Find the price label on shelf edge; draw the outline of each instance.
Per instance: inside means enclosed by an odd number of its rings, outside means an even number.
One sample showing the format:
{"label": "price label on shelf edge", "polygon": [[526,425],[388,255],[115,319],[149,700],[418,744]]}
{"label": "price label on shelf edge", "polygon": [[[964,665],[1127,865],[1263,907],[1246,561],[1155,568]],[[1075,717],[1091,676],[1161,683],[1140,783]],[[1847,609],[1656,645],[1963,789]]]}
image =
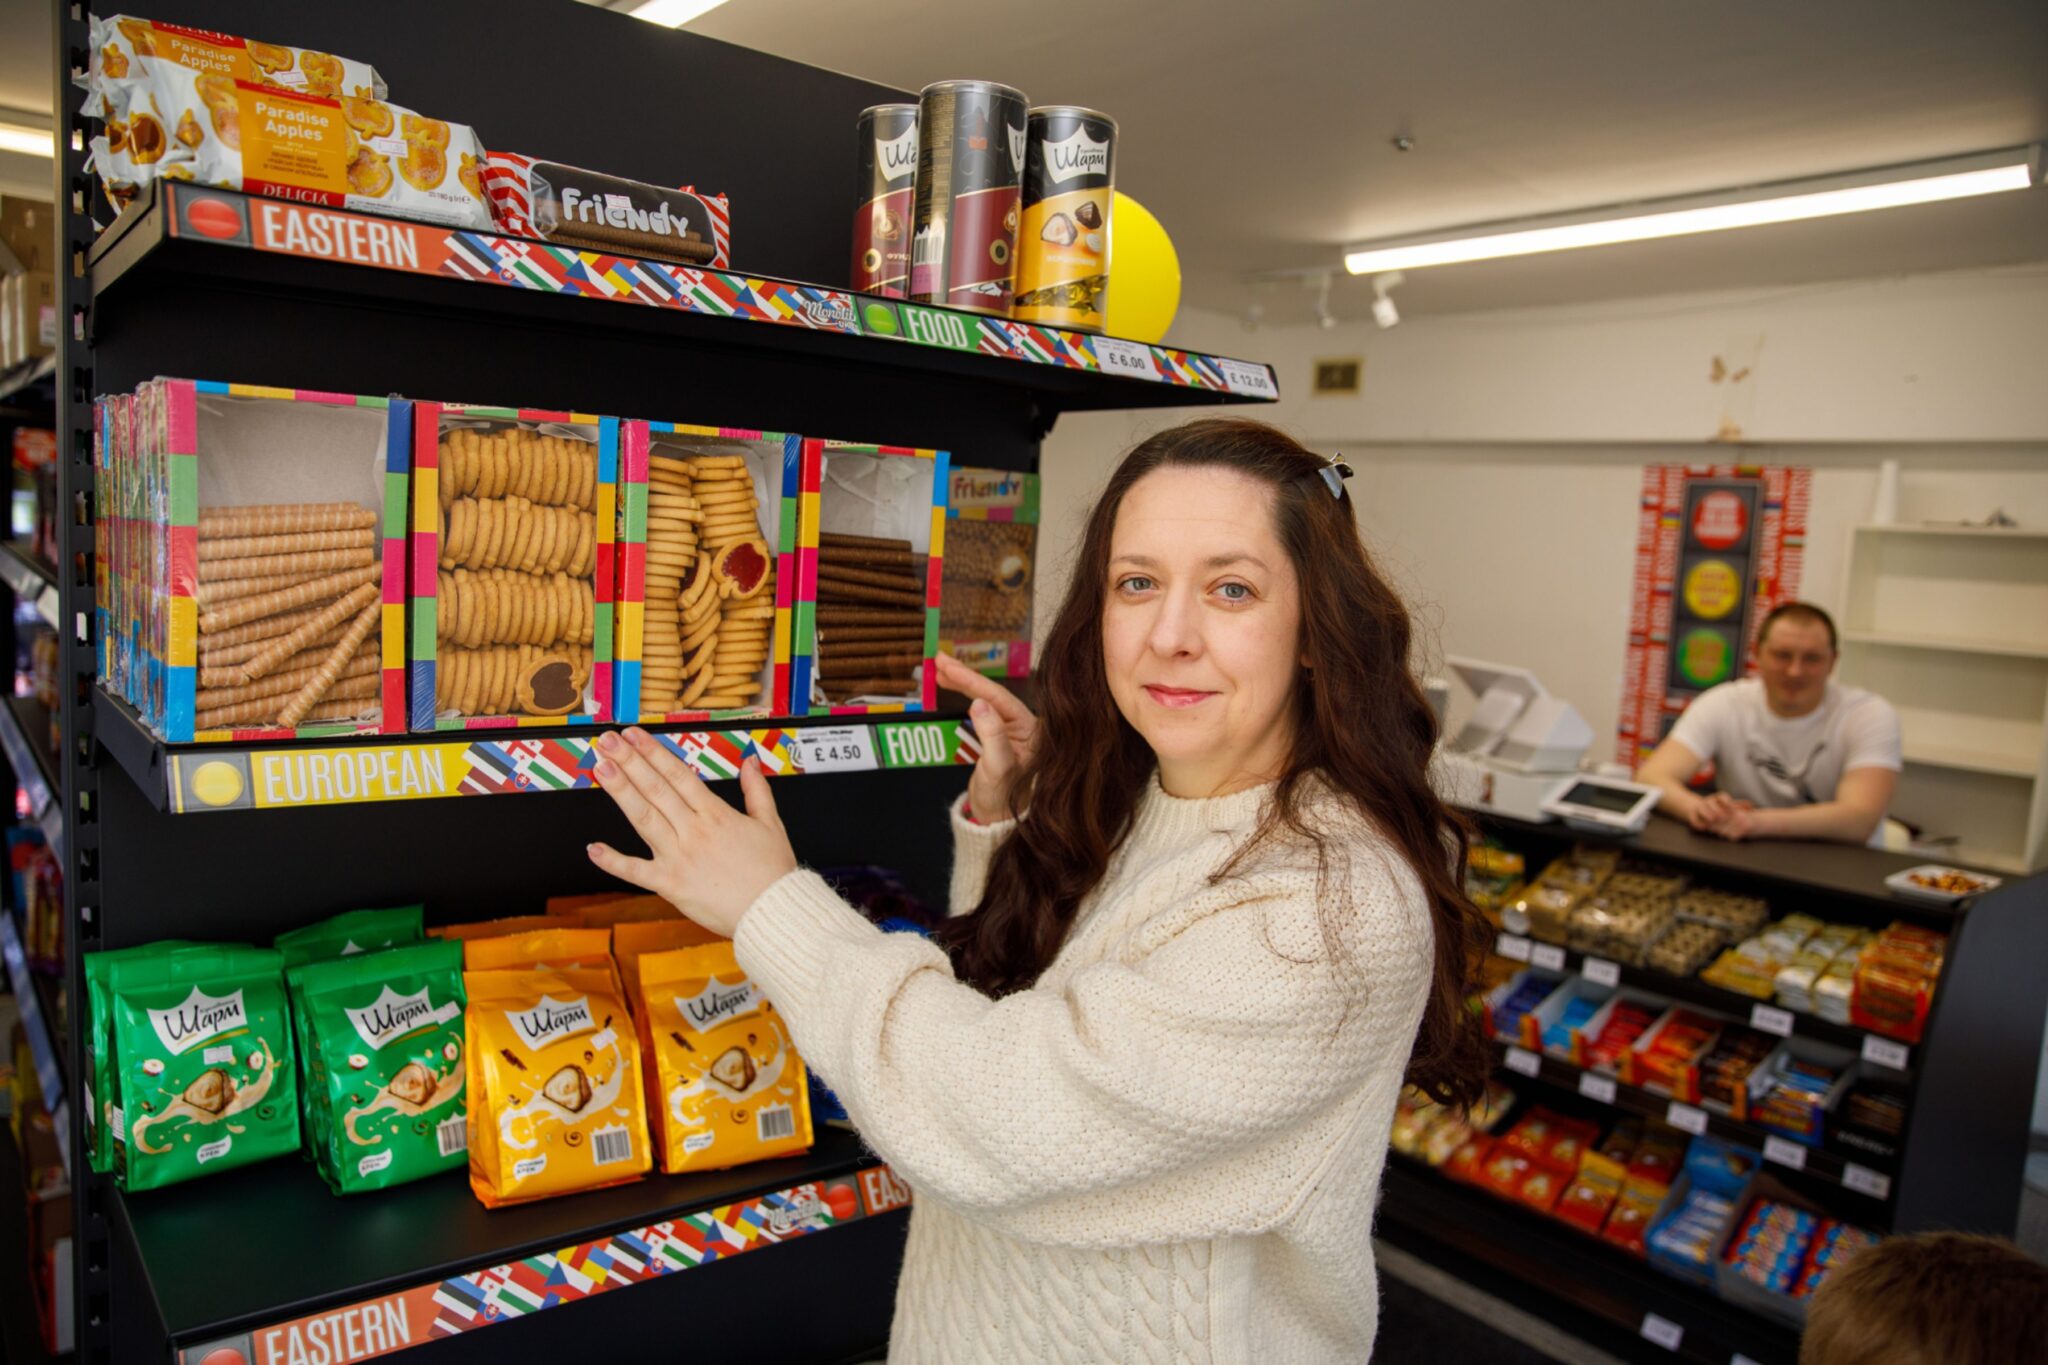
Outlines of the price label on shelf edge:
{"label": "price label on shelf edge", "polygon": [[1539,1075],[1541,1068],[1540,1057],[1535,1053],[1520,1047],[1510,1047],[1507,1051],[1505,1062],[1508,1069],[1532,1078]]}
{"label": "price label on shelf edge", "polygon": [[1555,945],[1543,944],[1536,944],[1531,947],[1530,963],[1534,966],[1549,970],[1562,970],[1565,965],[1565,954],[1563,949]]}
{"label": "price label on shelf edge", "polygon": [[1163,383],[1164,378],[1155,364],[1149,346],[1135,341],[1099,335],[1090,342],[1102,372]]}
{"label": "price label on shelf edge", "polygon": [[1581,1072],[1578,1088],[1581,1095],[1596,1102],[1611,1105],[1615,1102],[1617,1090],[1614,1078],[1591,1072]]}
{"label": "price label on shelf edge", "polygon": [[1608,986],[1618,986],[1620,978],[1620,970],[1618,964],[1608,960],[1588,956],[1582,961],[1581,974],[1588,982]]}
{"label": "price label on shelf edge", "polygon": [[1215,362],[1223,376],[1227,387],[1231,392],[1266,398],[1278,398],[1277,386],[1267,366],[1218,357]]}
{"label": "price label on shelf edge", "polygon": [[1640,1337],[1669,1351],[1678,1351],[1683,1340],[1685,1328],[1655,1313],[1646,1313],[1640,1327]]}
{"label": "price label on shelf edge", "polygon": [[1503,933],[1497,936],[1496,952],[1501,957],[1520,962],[1530,962],[1532,947],[1530,940],[1522,936]]}
{"label": "price label on shelf edge", "polygon": [[1884,1174],[1852,1162],[1844,1164],[1841,1182],[1845,1188],[1879,1199],[1888,1199],[1891,1191],[1891,1178]]}
{"label": "price label on shelf edge", "polygon": [[1910,1048],[1905,1044],[1875,1035],[1865,1035],[1860,1053],[1864,1061],[1894,1070],[1905,1071],[1910,1065]]}
{"label": "price label on shelf edge", "polygon": [[1777,1136],[1769,1136],[1764,1140],[1763,1155],[1766,1160],[1796,1170],[1805,1170],[1808,1149],[1797,1143]]}
{"label": "price label on shelf edge", "polygon": [[1751,1024],[1756,1030],[1782,1037],[1790,1037],[1794,1030],[1794,1017],[1789,1011],[1761,1003],[1752,1007]]}
{"label": "price label on shelf edge", "polygon": [[800,730],[793,734],[789,746],[798,768],[806,774],[815,773],[871,770],[879,765],[869,728],[863,725]]}
{"label": "price label on shelf edge", "polygon": [[1707,1113],[1700,1108],[1675,1100],[1668,1105],[1666,1119],[1670,1126],[1693,1135],[1703,1135],[1707,1128]]}

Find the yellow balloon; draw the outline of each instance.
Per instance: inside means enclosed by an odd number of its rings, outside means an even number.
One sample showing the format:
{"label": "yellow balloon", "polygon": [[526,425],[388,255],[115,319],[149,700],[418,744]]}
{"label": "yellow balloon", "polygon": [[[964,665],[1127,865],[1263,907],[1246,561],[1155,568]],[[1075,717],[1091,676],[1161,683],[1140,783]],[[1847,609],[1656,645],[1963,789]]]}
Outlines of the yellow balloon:
{"label": "yellow balloon", "polygon": [[1151,343],[1163,340],[1177,312],[1181,286],[1180,264],[1173,243],[1160,222],[1141,204],[1121,192],[1115,192],[1111,218],[1110,265],[1105,327],[1110,335]]}

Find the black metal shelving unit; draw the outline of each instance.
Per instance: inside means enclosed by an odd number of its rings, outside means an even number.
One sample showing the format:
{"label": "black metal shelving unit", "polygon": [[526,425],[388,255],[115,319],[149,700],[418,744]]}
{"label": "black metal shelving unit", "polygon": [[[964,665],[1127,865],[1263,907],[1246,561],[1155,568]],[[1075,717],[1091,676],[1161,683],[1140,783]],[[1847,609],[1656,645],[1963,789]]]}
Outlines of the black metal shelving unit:
{"label": "black metal shelving unit", "polygon": [[[751,274],[710,284],[779,306],[721,309],[645,263],[617,263],[607,281],[537,287],[529,272],[433,269],[451,233],[418,228],[424,269],[337,252],[320,259],[276,248],[264,229],[282,213],[412,232],[395,221],[181,185],[154,188],[113,222],[88,172],[72,74],[86,63],[85,9],[56,0],[63,341],[55,366],[62,506],[54,616],[63,642],[63,747],[51,784],[64,835],[73,998],[82,954],[168,936],[255,940],[348,906],[425,900],[435,922],[538,910],[542,897],[602,888],[581,850],[590,839],[632,840],[605,798],[578,790],[511,800],[390,800],[371,790],[325,806],[292,801],[199,812],[180,776],[191,766],[243,762],[251,775],[332,753],[401,761],[468,738],[442,734],[275,745],[162,745],[94,682],[91,401],[161,375],[305,389],[564,409],[948,449],[956,465],[1035,471],[1041,440],[1066,411],[1217,404],[1278,396],[1267,367],[1157,348],[1130,350],[797,284],[843,277],[847,245],[846,169],[857,111],[904,93],[587,7],[535,0],[424,6],[389,0],[281,11],[253,0],[183,0],[167,20],[360,57],[377,65],[400,105],[479,125],[489,145],[730,194],[736,261]],[[774,1322],[769,1358],[836,1360],[874,1353],[885,1342],[909,1194],[851,1135],[825,1130],[807,1156],[719,1173],[659,1178],[518,1208],[484,1211],[459,1175],[339,1200],[301,1163],[275,1162],[132,1197],[83,1170],[77,1183],[78,1341],[82,1360],[199,1360],[225,1345],[252,1362],[288,1359],[291,1332],[391,1333],[395,1303],[424,1304],[424,1334],[378,1345],[452,1362],[607,1349],[671,1358],[692,1329],[724,1336],[734,1322]],[[943,898],[950,847],[942,813],[967,771],[949,762],[778,782],[781,814],[808,862],[892,865],[926,898]],[[482,233],[463,235],[465,260],[526,249]],[[958,726],[959,714],[861,718],[868,726]],[[517,739],[573,744],[593,731],[522,730]],[[74,1075],[84,1038],[74,1022],[67,1041]],[[0,577],[29,571],[0,550]]]}
{"label": "black metal shelving unit", "polygon": [[[1667,1122],[1763,1151],[1769,1175],[1848,1221],[1880,1230],[1965,1229],[2011,1236],[2015,1232],[2048,988],[2037,968],[2048,948],[2048,877],[2015,880],[1958,907],[1905,900],[1884,887],[1883,878],[1922,859],[1834,845],[1782,843],[1729,844],[1654,818],[1646,830],[1618,842],[1626,853],[1685,870],[1703,884],[1762,895],[1776,917],[1794,911],[1877,927],[1905,918],[1949,933],[1949,950],[1922,1040],[1908,1048],[1859,1028],[1777,1008],[1702,980],[1621,964],[1506,932],[1495,951],[1536,968],[1670,1000],[1788,1036],[1819,1040],[1863,1058],[1862,1077],[1900,1091],[1909,1108],[1898,1156],[1889,1160],[1831,1144],[1807,1149],[1750,1124],[1500,1040],[1495,1074],[1527,1102],[1594,1119],[1626,1114]],[[1408,1158],[1391,1157],[1377,1234],[1629,1360],[1793,1362],[1797,1333],[1703,1288],[1685,1284],[1556,1220],[1456,1181]],[[1531,875],[1578,839],[1570,830],[1473,809],[1479,828],[1525,854]]]}

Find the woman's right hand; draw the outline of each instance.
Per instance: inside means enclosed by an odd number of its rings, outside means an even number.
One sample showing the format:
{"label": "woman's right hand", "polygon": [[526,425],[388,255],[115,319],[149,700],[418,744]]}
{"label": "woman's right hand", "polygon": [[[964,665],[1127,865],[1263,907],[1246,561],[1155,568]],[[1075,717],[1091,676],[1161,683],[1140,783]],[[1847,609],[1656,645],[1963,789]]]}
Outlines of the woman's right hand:
{"label": "woman's right hand", "polygon": [[1038,719],[1011,691],[949,655],[940,654],[935,659],[940,687],[965,694],[971,699],[970,714],[982,750],[969,785],[968,800],[976,821],[994,823],[1014,817],[1013,796],[1016,780],[1035,752],[1039,731]]}

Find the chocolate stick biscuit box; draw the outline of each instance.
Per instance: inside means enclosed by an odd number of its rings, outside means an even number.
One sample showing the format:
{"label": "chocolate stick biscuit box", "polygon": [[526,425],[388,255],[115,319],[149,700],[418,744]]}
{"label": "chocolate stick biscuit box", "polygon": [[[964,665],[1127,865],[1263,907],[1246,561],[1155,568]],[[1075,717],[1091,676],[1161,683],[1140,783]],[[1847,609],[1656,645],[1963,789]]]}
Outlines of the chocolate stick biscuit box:
{"label": "chocolate stick biscuit box", "polygon": [[293,1046],[282,976],[282,956],[275,949],[221,946],[115,961],[109,974],[113,1000],[118,1102],[125,1115],[125,1133],[114,1130],[116,1175],[124,1188],[137,1191],[215,1173],[298,1150],[300,1133]]}
{"label": "chocolate stick biscuit box", "polygon": [[798,582],[790,711],[814,716],[930,711],[936,707],[937,683],[931,661],[938,642],[950,456],[944,451],[824,441],[804,474],[799,520]]}
{"label": "chocolate stick biscuit box", "polygon": [[619,421],[564,412],[418,402],[414,412],[415,461],[412,598],[411,721],[416,732],[593,723],[612,719],[615,553],[620,525],[618,506]]}
{"label": "chocolate stick biscuit box", "polygon": [[469,1164],[472,1189],[488,1208],[639,1179],[651,1165],[637,1038],[625,1004],[608,966],[602,969],[477,971],[466,974],[469,1083]]}
{"label": "chocolate stick biscuit box", "polygon": [[321,1175],[338,1195],[378,1189],[463,1166],[467,1148],[461,943],[437,941],[302,965],[287,974],[295,1008],[301,1022],[309,1130],[305,1137]]}

